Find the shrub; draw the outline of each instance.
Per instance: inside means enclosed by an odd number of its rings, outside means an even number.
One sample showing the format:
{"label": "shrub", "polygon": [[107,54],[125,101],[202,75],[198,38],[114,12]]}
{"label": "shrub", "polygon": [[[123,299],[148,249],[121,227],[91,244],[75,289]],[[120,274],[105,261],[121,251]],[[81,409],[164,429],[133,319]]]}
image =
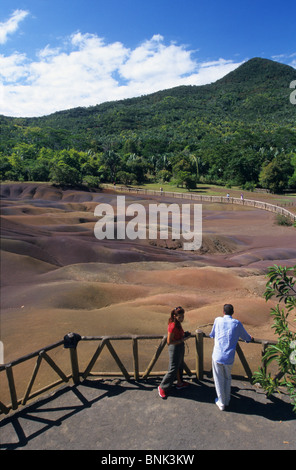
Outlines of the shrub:
{"label": "shrub", "polygon": [[[267,301],[273,297],[279,298],[279,302],[276,307],[271,309],[271,314],[274,318],[274,322],[272,326],[278,336],[277,344],[268,346],[264,355],[265,367],[261,367],[253,376],[253,380],[261,385],[266,391],[268,396],[283,386],[286,387],[291,398],[293,410],[296,414],[296,336],[295,327],[289,320],[289,316],[296,307],[296,265],[292,268],[283,267],[275,265],[269,268],[268,276],[269,278],[264,295]],[[271,373],[267,373],[267,365],[274,361],[277,361],[280,371],[275,377],[271,377]],[[284,308],[279,308],[282,301]]]}
{"label": "shrub", "polygon": [[292,226],[293,224],[292,220],[290,218],[283,214],[277,214],[276,217],[276,223],[279,225],[288,226]]}

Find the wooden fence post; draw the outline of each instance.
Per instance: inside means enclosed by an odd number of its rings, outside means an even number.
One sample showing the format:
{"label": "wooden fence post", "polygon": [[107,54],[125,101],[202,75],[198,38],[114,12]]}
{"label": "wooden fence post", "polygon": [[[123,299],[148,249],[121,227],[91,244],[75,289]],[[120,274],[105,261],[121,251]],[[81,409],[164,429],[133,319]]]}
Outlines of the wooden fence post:
{"label": "wooden fence post", "polygon": [[134,376],[135,380],[138,380],[139,378],[139,369],[138,346],[138,342],[136,337],[133,337],[132,342],[133,353],[134,369]]}
{"label": "wooden fence post", "polygon": [[240,343],[237,343],[236,348],[236,352],[237,352],[242,364],[247,375],[250,381],[252,380],[252,372],[247,361],[243,352],[239,344]]}
{"label": "wooden fence post", "polygon": [[11,398],[12,405],[12,409],[15,410],[18,408],[17,396],[16,392],[14,379],[13,374],[12,365],[10,364],[9,363],[6,367],[6,371],[9,387]]}
{"label": "wooden fence post", "polygon": [[75,348],[69,348],[70,353],[70,357],[72,372],[72,376],[74,384],[76,385],[80,382],[79,375],[79,369],[78,360],[77,349]]}
{"label": "wooden fence post", "polygon": [[261,352],[262,362],[262,367],[265,371],[266,369],[266,361],[263,359],[266,352],[267,346],[268,346],[268,342],[266,341],[262,341],[262,348]]}
{"label": "wooden fence post", "polygon": [[195,339],[196,343],[196,376],[198,380],[202,380],[203,379],[204,369],[204,365],[203,344],[203,331],[198,329],[197,331],[196,329],[196,335]]}

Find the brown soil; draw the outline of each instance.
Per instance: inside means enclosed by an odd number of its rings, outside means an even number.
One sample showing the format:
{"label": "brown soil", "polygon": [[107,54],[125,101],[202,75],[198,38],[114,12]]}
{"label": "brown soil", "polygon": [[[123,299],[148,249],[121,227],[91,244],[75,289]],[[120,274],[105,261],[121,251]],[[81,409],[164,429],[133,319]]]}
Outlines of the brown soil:
{"label": "brown soil", "polygon": [[[94,226],[97,220],[93,213],[98,203],[116,204],[116,194],[107,191],[95,193],[72,190],[63,190],[51,184],[2,184],[1,256],[2,286],[1,338],[4,344],[5,363],[61,339],[71,330],[83,335],[128,334],[165,334],[170,310],[177,305],[183,305],[186,310],[184,328],[193,331],[199,326],[210,323],[221,314],[223,303],[233,303],[235,310],[235,316],[243,321],[251,335],[267,339],[272,337],[270,310],[271,302],[266,303],[262,296],[265,288],[267,267],[276,264],[291,266],[296,264],[295,228],[278,226],[272,213],[232,205],[214,204],[203,204],[203,247],[195,252],[184,252],[181,242],[169,240],[110,240],[98,241],[94,235]],[[125,203],[138,202],[147,208],[151,199],[128,195]]]}

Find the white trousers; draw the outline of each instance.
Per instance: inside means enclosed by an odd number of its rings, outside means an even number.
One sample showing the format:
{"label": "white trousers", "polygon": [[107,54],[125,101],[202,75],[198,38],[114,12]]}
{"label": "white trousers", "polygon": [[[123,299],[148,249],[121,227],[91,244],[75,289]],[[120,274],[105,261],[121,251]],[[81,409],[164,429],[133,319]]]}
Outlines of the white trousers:
{"label": "white trousers", "polygon": [[218,363],[214,360],[212,360],[212,365],[213,375],[218,401],[221,405],[227,406],[229,405],[231,389],[231,374],[232,364],[224,364]]}

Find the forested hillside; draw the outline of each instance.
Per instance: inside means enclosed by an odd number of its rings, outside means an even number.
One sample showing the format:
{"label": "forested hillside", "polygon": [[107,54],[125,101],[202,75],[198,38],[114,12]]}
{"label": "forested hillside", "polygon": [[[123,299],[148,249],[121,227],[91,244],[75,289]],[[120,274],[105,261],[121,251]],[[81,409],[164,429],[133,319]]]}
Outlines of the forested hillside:
{"label": "forested hillside", "polygon": [[260,186],[278,193],[285,188],[296,188],[296,106],[290,102],[291,89],[290,84],[296,77],[296,69],[267,59],[254,58],[245,63],[222,79],[212,84],[203,86],[183,86],[132,99],[110,102],[87,108],[76,108],[38,118],[11,118],[0,116],[1,132],[0,150],[2,179],[19,180],[52,181],[72,185],[84,183],[93,186],[100,182],[139,183],[146,181],[173,181],[193,189],[198,182],[209,182],[248,187]]}

